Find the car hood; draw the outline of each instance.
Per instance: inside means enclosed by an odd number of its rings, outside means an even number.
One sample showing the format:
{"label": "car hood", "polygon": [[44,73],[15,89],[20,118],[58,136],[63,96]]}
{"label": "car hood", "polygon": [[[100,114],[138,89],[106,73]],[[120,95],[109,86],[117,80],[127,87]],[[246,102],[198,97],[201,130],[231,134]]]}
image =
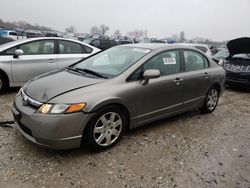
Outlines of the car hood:
{"label": "car hood", "polygon": [[229,51],[231,57],[232,56],[236,54],[249,53],[250,53],[250,38],[246,37],[242,37],[244,38],[239,38],[232,40],[227,43],[227,47]]}
{"label": "car hood", "polygon": [[61,71],[52,72],[35,78],[28,82],[23,88],[24,92],[31,98],[40,102],[45,103],[54,98],[62,94],[78,89],[105,81],[104,79],[98,79],[86,77],[77,74],[71,73],[65,70],[61,70]]}

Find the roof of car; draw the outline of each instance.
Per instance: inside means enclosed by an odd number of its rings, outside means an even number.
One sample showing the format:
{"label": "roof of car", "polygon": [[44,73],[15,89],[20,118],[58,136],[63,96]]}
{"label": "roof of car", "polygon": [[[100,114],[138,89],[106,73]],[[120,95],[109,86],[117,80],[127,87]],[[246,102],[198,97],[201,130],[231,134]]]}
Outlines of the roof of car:
{"label": "roof of car", "polygon": [[178,43],[178,44],[186,46],[202,46],[208,48],[208,45],[204,44],[196,43]]}
{"label": "roof of car", "polygon": [[[27,38],[14,41],[4,44],[0,46],[0,51],[2,51],[11,47],[13,47],[17,45],[19,45],[23,43],[28,42],[39,40],[43,40],[46,39],[48,40],[53,39],[51,40],[55,39],[60,40],[58,39],[62,40],[73,41],[73,42],[84,43],[86,45],[90,46],[90,45],[85,43],[78,40],[70,39],[66,38],[54,37],[39,37],[35,38]],[[94,48],[93,46],[92,48]]]}
{"label": "roof of car", "polygon": [[121,46],[125,46],[130,47],[140,48],[144,48],[152,50],[161,49],[159,48],[170,49],[176,49],[180,48],[191,49],[197,50],[196,49],[190,46],[185,45],[175,44],[159,43],[137,43],[133,44],[125,44]]}
{"label": "roof of car", "polygon": [[163,47],[167,46],[165,45],[167,44],[157,43],[136,43],[132,44],[126,44],[121,46],[125,46],[132,47],[141,48],[145,48],[153,50],[156,49]]}

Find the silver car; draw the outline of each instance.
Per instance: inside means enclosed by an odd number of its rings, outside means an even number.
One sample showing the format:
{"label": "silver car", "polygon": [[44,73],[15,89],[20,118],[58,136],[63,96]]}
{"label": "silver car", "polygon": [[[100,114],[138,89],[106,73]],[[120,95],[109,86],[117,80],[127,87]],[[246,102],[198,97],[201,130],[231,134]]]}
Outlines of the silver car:
{"label": "silver car", "polygon": [[12,42],[5,44],[0,46],[0,93],[9,87],[22,86],[26,82],[32,78],[39,75],[47,72],[65,67],[82,59],[87,57],[100,51],[100,50],[94,47],[79,41],[60,38],[47,37],[45,38],[39,38],[25,39]]}
{"label": "silver car", "polygon": [[59,71],[49,73],[33,79],[23,86],[16,96],[12,110],[18,130],[28,139],[37,144],[54,149],[65,149],[78,147],[83,143],[90,148],[99,150],[106,149],[117,143],[126,129],[130,129],[164,118],[198,108],[204,113],[210,113],[215,109],[219,98],[223,92],[223,86],[225,79],[225,72],[223,68],[215,63],[208,57],[200,51],[189,47],[175,45],[157,44],[133,44],[129,45],[116,46]]}

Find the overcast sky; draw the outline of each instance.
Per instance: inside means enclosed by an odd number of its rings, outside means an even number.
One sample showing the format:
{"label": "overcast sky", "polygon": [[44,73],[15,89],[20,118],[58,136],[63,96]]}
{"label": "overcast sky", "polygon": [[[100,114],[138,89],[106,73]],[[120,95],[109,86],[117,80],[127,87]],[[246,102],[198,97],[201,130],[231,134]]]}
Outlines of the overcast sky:
{"label": "overcast sky", "polygon": [[119,29],[123,35],[134,29],[148,29],[148,37],[155,37],[160,38],[170,36],[181,31],[185,32],[187,38],[199,37],[203,37],[215,40],[227,40],[243,36],[250,36],[250,0],[18,0],[14,1],[6,0],[0,0],[0,18],[6,21],[26,21],[33,24],[35,23],[53,28],[57,30],[64,31],[66,27],[72,25],[76,28],[78,32],[89,32],[91,27],[97,25],[104,24],[110,26],[110,35],[114,30]]}

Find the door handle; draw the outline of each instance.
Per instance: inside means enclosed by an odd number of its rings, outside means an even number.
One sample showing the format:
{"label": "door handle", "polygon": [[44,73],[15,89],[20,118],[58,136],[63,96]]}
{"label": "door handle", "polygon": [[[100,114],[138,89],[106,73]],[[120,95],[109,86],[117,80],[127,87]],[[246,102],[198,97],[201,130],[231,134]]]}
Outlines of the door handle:
{"label": "door handle", "polygon": [[48,59],[48,63],[55,63],[57,61],[54,59]]}
{"label": "door handle", "polygon": [[176,83],[176,85],[179,85],[181,81],[182,83],[183,79],[178,77],[174,79],[173,82],[174,83]]}
{"label": "door handle", "polygon": [[203,75],[203,77],[207,79],[209,77],[209,73],[208,72],[204,72]]}

